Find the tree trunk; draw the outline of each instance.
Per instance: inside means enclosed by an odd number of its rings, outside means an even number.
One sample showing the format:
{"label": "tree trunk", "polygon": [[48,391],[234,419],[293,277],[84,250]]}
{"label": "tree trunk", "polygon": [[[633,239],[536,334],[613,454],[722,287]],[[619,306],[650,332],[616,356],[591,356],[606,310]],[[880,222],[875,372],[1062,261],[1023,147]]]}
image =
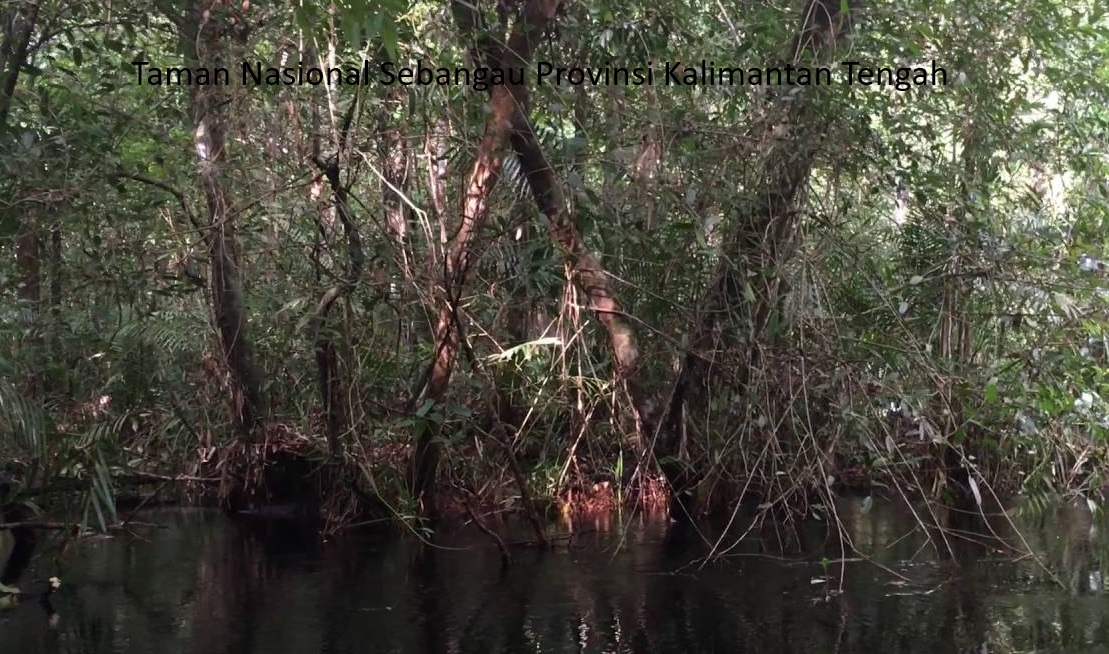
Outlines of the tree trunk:
{"label": "tree trunk", "polygon": [[352,102],[335,136],[336,153],[325,160],[317,155],[315,163],[327,181],[330,189],[335,212],[347,243],[348,269],[343,283],[328,290],[320,301],[310,327],[313,338],[323,407],[326,420],[329,451],[332,456],[340,456],[343,450],[342,437],[348,423],[347,386],[340,361],[340,356],[332,336],[326,329],[328,316],[335,301],[347,296],[357,287],[365,266],[365,258],[360,235],[350,207],[348,190],[341,180],[341,165],[348,150],[349,138],[357,104]]}
{"label": "tree trunk", "polygon": [[[462,221],[445,262],[444,290],[434,334],[436,349],[422,389],[413,396],[413,407],[421,405],[427,400],[438,402],[443,398],[451,376],[461,339],[461,321],[456,312],[456,306],[472,262],[477,258],[475,238],[488,219],[488,200],[501,172],[504,145],[515,132],[529,127],[519,123],[520,107],[527,107],[528,91],[526,83],[493,85],[489,104],[490,114],[463,199]],[[503,68],[527,68],[535,46],[553,18],[562,0],[530,0],[522,5],[506,47],[489,47],[489,64]],[[430,512],[434,511],[427,494],[436,473],[440,454],[435,426],[424,424],[417,436],[410,471],[410,487],[413,495]],[[453,2],[455,13],[473,11],[473,4]]]}
{"label": "tree trunk", "polygon": [[647,412],[647,398],[636,383],[636,374],[639,368],[639,352],[634,328],[609,283],[609,276],[592,253],[586,248],[580,231],[569,214],[558,183],[537,139],[528,116],[527,97],[516,105],[510,140],[529,185],[538,209],[547,219],[549,235],[565,256],[573,281],[579,285],[589,301],[588,306],[605,330],[616,365],[617,378],[626,384],[635,409],[644,417]]}
{"label": "tree trunk", "polygon": [[[37,24],[39,8],[38,2],[8,4],[0,13],[4,23],[4,33],[0,49],[0,106],[0,130],[7,131],[9,119],[21,69],[27,63],[31,39]],[[24,322],[31,331],[31,346],[41,348],[42,343],[38,315],[41,297],[41,258],[42,240],[40,227],[32,212],[26,212],[21,216],[16,239],[16,261],[19,277],[17,296],[20,301],[20,310],[25,317]],[[43,391],[43,377],[40,370],[36,369],[29,372],[23,380],[23,391],[28,398],[40,399]]]}
{"label": "tree trunk", "polygon": [[394,90],[388,94],[381,110],[378,132],[383,135],[383,145],[381,153],[382,169],[381,188],[385,210],[386,224],[399,258],[398,264],[406,280],[411,284],[414,280],[414,274],[406,245],[411,211],[406,197],[409,190],[409,166],[408,151],[402,130],[392,115],[398,106],[404,106],[407,98],[402,91]]}
{"label": "tree trunk", "polygon": [[[266,404],[262,371],[258,367],[249,333],[237,259],[234,250],[234,215],[229,209],[221,177],[221,170],[225,157],[225,112],[230,99],[222,86],[197,84],[192,87],[191,112],[194,123],[194,142],[200,181],[207,202],[209,231],[206,236],[210,255],[212,307],[224,361],[231,374],[230,389],[233,424],[243,437],[251,439],[265,414]],[[208,11],[195,2],[190,2],[181,18],[180,33],[186,65],[190,67],[204,66],[210,68],[222,65],[225,48],[220,8],[214,4]]]}
{"label": "tree trunk", "polygon": [[[785,289],[779,272],[796,250],[796,232],[799,217],[793,207],[809,175],[827,129],[826,118],[816,116],[813,92],[821,87],[809,87],[769,105],[766,114],[756,119],[762,137],[756,141],[768,144],[763,160],[761,189],[730,234],[725,237],[722,253],[734,253],[734,258],[722,257],[704,300],[693,331],[692,345],[685,355],[665,412],[665,422],[655,451],[676,499],[671,508],[674,519],[685,519],[690,515],[689,492],[698,480],[690,472],[685,424],[686,406],[692,401],[705,399],[706,383],[715,374],[715,354],[737,345],[743,354],[734,363],[735,385],[742,402],[746,402],[751,370],[759,367],[762,353],[760,344],[769,321]],[[839,1],[810,0],[787,57],[793,62],[829,57],[850,35],[854,10],[842,15]]]}
{"label": "tree trunk", "polygon": [[15,91],[19,78],[20,70],[27,61],[31,39],[38,20],[39,5],[37,1],[19,3],[6,3],[0,15],[4,22],[4,32],[3,39],[0,43],[0,55],[4,56],[0,63],[3,67],[0,71],[0,126],[7,126]]}

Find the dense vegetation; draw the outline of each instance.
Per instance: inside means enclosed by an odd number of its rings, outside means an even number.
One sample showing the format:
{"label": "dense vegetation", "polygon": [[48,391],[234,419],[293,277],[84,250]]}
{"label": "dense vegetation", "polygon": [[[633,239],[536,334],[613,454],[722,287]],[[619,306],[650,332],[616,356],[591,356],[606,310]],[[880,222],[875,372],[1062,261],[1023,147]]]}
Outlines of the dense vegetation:
{"label": "dense vegetation", "polygon": [[[235,509],[271,502],[309,501],[338,526],[380,509],[400,519],[506,503],[537,517],[552,503],[645,502],[673,489],[675,514],[752,501],[782,517],[821,511],[822,498],[841,488],[883,488],[917,500],[981,502],[986,494],[1088,492],[1107,482],[1107,338],[1109,19],[1102,2],[874,2],[620,3],[553,0],[335,3],[101,3],[13,0],[4,3],[0,124],[4,141],[0,337],[0,451],[30,489],[84,489],[85,519],[111,523],[122,487],[135,482],[184,482]],[[701,67],[702,60],[721,68],[829,67],[833,83],[672,84],[670,65]],[[415,66],[446,69],[451,83],[388,84],[390,74]],[[861,66],[912,69],[912,84],[859,84]],[[482,67],[525,70],[489,86],[457,77]],[[299,83],[312,68],[343,67],[345,84]],[[654,84],[625,84],[613,68],[645,69],[650,61]],[[200,70],[228,69],[230,84],[205,84]],[[593,81],[573,66],[613,75]]]}

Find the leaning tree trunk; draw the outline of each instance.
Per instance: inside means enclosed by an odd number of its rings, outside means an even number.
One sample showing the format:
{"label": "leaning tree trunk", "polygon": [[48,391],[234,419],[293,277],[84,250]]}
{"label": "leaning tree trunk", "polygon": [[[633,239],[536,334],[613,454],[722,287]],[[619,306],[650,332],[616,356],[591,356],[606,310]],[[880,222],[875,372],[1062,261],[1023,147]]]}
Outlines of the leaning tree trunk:
{"label": "leaning tree trunk", "polygon": [[[614,358],[617,378],[625,385],[641,426],[647,416],[648,397],[637,381],[640,360],[635,331],[610,283],[608,274],[585,245],[580,231],[570,215],[558,181],[537,138],[530,116],[529,95],[527,87],[514,87],[516,100],[510,119],[509,142],[516,156],[538,209],[546,217],[549,235],[565,257],[572,282],[579,286],[588,299],[588,306],[604,329]],[[462,31],[475,34],[478,22],[471,4],[455,1],[453,5],[456,19]],[[494,62],[496,54],[488,47],[475,49],[474,55]],[[643,452],[635,451],[635,458]]]}
{"label": "leaning tree trunk", "polygon": [[[194,124],[194,142],[200,181],[206,200],[208,212],[208,230],[206,236],[210,256],[212,308],[224,362],[230,372],[230,394],[233,423],[239,434],[248,439],[252,438],[266,410],[263,376],[257,364],[249,334],[237,259],[234,249],[234,214],[229,209],[221,177],[221,170],[225,157],[225,113],[229,99],[222,86],[199,84],[192,86],[191,111]],[[199,3],[191,2],[186,5],[179,29],[186,65],[193,68],[204,66],[210,69],[222,65],[225,45],[221,7],[214,5],[207,10]]]}
{"label": "leaning tree trunk", "polygon": [[531,125],[525,97],[517,106],[510,140],[539,211],[546,217],[549,235],[565,257],[571,280],[580,287],[588,300],[587,305],[605,331],[615,364],[616,378],[626,391],[636,418],[635,436],[630,443],[632,469],[639,470],[640,459],[645,453],[645,444],[640,436],[651,419],[647,391],[639,382],[640,355],[634,326],[620,303],[610,282],[608,273],[585,245],[582,234],[570,215],[559,184]]}
{"label": "leaning tree trunk", "polygon": [[[794,206],[807,180],[828,129],[828,118],[818,115],[815,92],[824,87],[812,86],[768,104],[765,114],[756,118],[755,128],[762,133],[752,140],[766,145],[759,191],[744,210],[732,232],[726,236],[722,250],[735,258],[722,257],[698,314],[691,342],[669,397],[656,453],[674,495],[670,510],[674,519],[687,519],[690,514],[690,492],[698,481],[690,466],[684,416],[689,402],[703,400],[708,387],[704,385],[716,372],[713,352],[727,351],[729,346],[739,345],[743,353],[734,369],[736,389],[743,398],[749,390],[749,372],[760,365],[761,354],[760,341],[785,289],[780,272],[796,250],[796,236],[799,218]],[[854,11],[841,12],[845,5],[838,0],[809,0],[798,31],[785,58],[806,66],[817,60],[828,60],[851,34]]]}
{"label": "leaning tree trunk", "polygon": [[[422,405],[426,401],[439,402],[445,394],[461,342],[461,320],[457,313],[457,303],[472,263],[478,257],[476,237],[488,219],[488,201],[502,170],[504,145],[513,134],[527,126],[519,124],[519,107],[528,105],[526,83],[493,85],[489,106],[490,114],[463,199],[462,220],[444,264],[444,287],[435,332],[436,349],[423,382],[423,387],[413,394],[412,407]],[[530,0],[523,4],[506,46],[491,48],[490,64],[506,69],[528,67],[535,46],[554,17],[562,0]],[[423,504],[426,512],[435,512],[428,491],[436,473],[440,455],[435,425],[421,424],[411,461],[410,488],[415,499]]]}
{"label": "leaning tree trunk", "polygon": [[538,141],[528,115],[527,94],[516,104],[510,141],[530,188],[539,211],[546,217],[550,236],[565,256],[570,269],[572,281],[579,285],[588,299],[588,307],[595,315],[605,330],[616,365],[617,378],[625,384],[635,409],[642,417],[646,416],[648,400],[635,381],[640,362],[635,330],[609,282],[609,275],[596,258],[585,246],[582,235],[569,213],[558,181]]}

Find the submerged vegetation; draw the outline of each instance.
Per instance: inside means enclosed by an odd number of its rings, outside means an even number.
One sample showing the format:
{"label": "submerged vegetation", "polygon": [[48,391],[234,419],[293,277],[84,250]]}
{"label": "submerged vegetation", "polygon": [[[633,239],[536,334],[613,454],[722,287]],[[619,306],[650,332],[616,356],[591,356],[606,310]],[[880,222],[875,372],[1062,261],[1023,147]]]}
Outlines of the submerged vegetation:
{"label": "submerged vegetation", "polygon": [[[853,490],[970,509],[1020,492],[1036,507],[1059,495],[1097,497],[1109,480],[1109,201],[1109,18],[1100,2],[938,3],[624,3],[551,0],[340,3],[96,3],[20,0],[4,4],[0,130],[4,139],[0,277],[0,460],[10,461],[24,492],[107,528],[125,499],[215,501],[236,512],[291,507],[336,529],[379,517],[478,516],[496,508],[523,510],[543,542],[543,517],[588,509],[667,507],[679,519],[746,503],[780,520],[821,513],[834,492]],[[750,70],[829,70],[830,84],[752,83]],[[354,84],[313,84],[328,68],[371,72]],[[630,74],[603,82],[591,70],[654,67],[654,83]],[[227,84],[205,84],[198,71],[230,70]],[[671,85],[668,65],[676,61],[694,72]],[[474,71],[439,84],[433,69]],[[695,70],[700,61],[717,67],[710,86]],[[482,81],[474,70],[522,70]]]}

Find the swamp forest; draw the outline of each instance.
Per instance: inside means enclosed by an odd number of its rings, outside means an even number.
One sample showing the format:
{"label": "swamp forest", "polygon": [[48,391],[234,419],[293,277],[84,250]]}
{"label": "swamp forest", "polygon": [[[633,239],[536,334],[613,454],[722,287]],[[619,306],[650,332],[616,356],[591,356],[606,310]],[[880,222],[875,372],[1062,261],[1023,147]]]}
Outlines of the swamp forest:
{"label": "swamp forest", "polygon": [[0,652],[99,652],[1109,652],[1107,504],[1109,494],[1109,7],[1099,1],[737,0],[616,3],[612,0],[0,1],[0,571]]}

